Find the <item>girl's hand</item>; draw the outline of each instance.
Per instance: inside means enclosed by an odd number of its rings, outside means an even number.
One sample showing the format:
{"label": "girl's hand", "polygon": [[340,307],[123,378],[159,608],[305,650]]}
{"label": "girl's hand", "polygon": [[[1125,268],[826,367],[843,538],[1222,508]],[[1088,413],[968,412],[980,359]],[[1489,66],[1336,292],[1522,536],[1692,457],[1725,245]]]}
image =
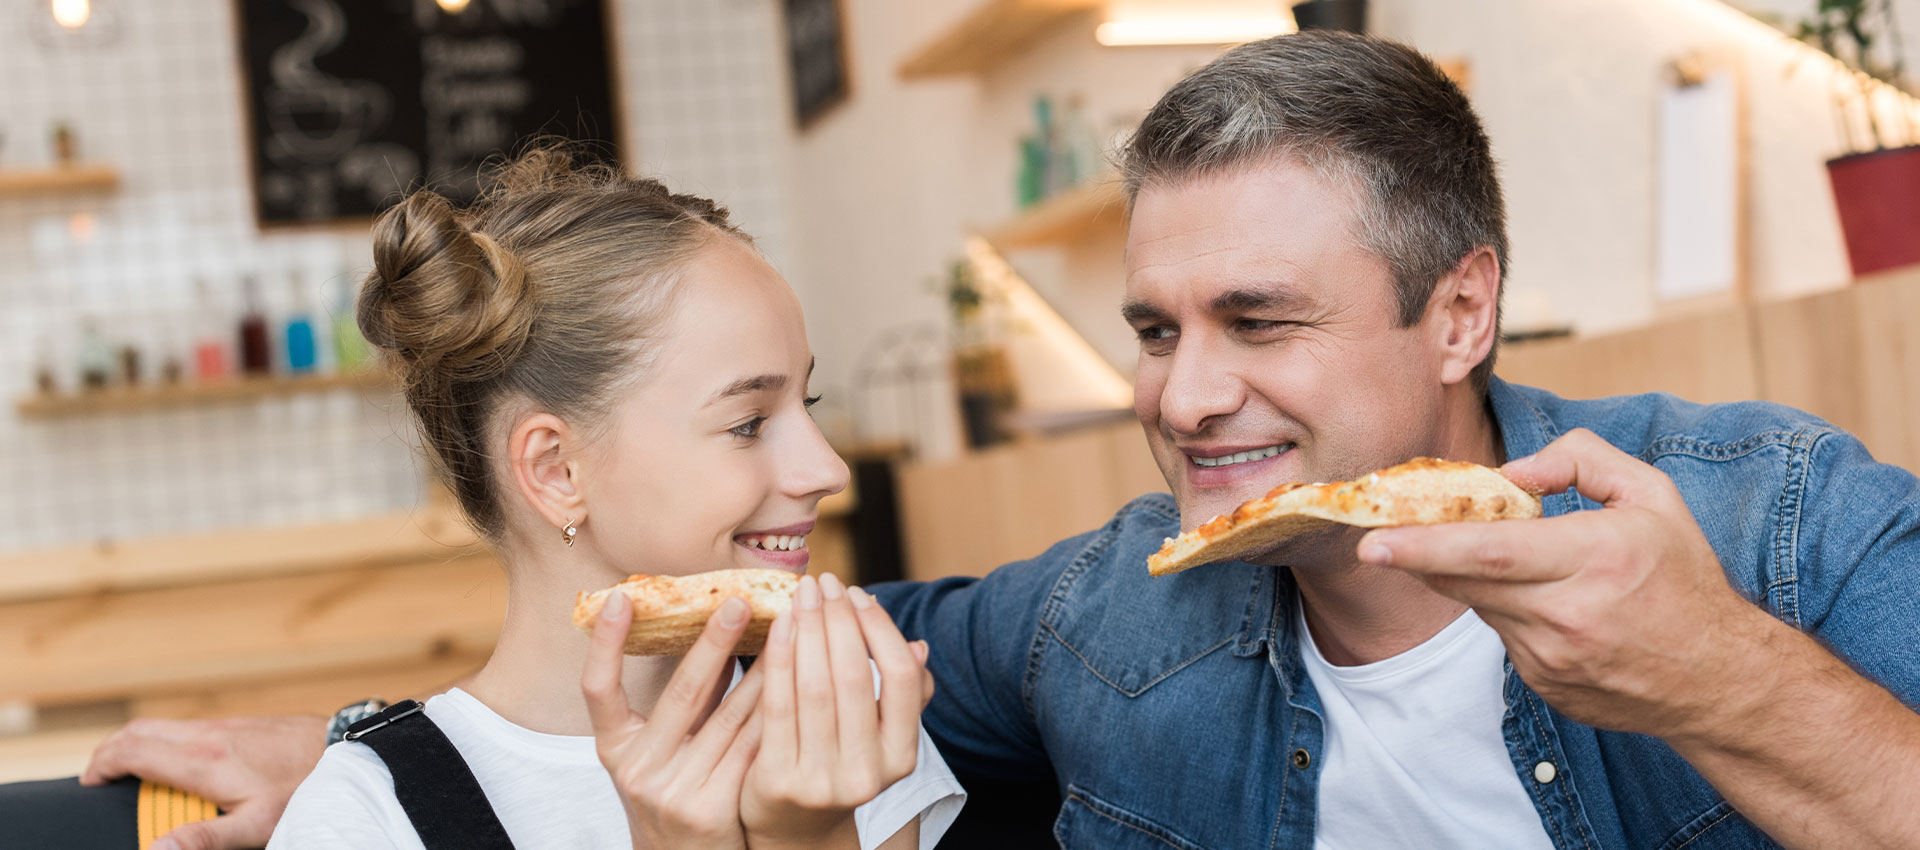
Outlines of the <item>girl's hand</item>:
{"label": "girl's hand", "polygon": [[[886,613],[862,589],[847,589],[830,574],[800,579],[792,613],[776,619],[754,672],[766,671],[758,718],[763,725],[761,747],[748,772],[739,811],[754,850],[792,847],[859,846],[851,812],[915,769],[918,754],[920,713],[932,694],[932,679],[924,666],[926,646],[907,643]],[[870,656],[880,672],[880,694],[876,700]]]}
{"label": "girl's hand", "polygon": [[623,649],[632,615],[630,600],[623,593],[611,593],[594,628],[582,680],[599,756],[624,801],[635,848],[711,848],[745,850],[745,837],[739,817],[742,784],[760,737],[759,717],[754,716],[763,677],[759,668],[751,669],[704,723],[698,721],[732,660],[732,650],[749,618],[749,606],[738,598],[726,600],[709,620],[701,637],[676,668],[649,719],[632,710],[621,684]]}

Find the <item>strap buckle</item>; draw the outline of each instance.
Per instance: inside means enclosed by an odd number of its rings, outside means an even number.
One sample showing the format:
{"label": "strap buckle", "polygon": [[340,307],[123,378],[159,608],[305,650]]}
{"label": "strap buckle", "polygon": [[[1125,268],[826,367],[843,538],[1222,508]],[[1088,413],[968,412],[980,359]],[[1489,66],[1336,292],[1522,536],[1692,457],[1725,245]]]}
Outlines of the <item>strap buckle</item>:
{"label": "strap buckle", "polygon": [[424,710],[424,705],[415,700],[409,699],[390,706],[384,711],[353,724],[343,736],[342,741],[355,741],[372,732]]}

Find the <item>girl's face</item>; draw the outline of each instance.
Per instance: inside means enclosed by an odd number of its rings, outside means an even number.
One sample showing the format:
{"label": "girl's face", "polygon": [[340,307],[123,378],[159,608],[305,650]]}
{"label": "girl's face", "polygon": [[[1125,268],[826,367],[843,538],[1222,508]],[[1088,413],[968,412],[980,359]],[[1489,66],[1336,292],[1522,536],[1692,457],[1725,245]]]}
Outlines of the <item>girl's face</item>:
{"label": "girl's face", "polygon": [[848,486],[848,467],[828,445],[807,410],[811,355],[797,298],[785,281],[755,253],[731,238],[716,238],[691,261],[658,346],[659,357],[636,389],[613,408],[605,437],[593,443],[591,473],[580,480],[588,517],[579,539],[618,573],[684,574],[728,568],[777,568],[804,573],[809,558],[805,537],[814,529],[820,500]]}

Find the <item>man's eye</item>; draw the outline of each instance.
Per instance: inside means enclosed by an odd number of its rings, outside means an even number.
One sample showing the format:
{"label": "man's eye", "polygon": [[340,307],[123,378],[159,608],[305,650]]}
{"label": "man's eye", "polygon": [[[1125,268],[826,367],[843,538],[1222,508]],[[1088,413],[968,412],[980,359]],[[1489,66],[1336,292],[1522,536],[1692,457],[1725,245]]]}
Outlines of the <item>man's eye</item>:
{"label": "man's eye", "polygon": [[1257,319],[1238,319],[1235,327],[1242,332],[1258,332],[1276,329],[1285,323],[1280,321]]}
{"label": "man's eye", "polygon": [[754,438],[758,436],[761,429],[766,420],[765,416],[757,416],[729,430],[731,434],[744,438]]}
{"label": "man's eye", "polygon": [[1152,326],[1141,329],[1136,332],[1139,339],[1144,342],[1160,341],[1170,339],[1174,333],[1173,329],[1163,326]]}

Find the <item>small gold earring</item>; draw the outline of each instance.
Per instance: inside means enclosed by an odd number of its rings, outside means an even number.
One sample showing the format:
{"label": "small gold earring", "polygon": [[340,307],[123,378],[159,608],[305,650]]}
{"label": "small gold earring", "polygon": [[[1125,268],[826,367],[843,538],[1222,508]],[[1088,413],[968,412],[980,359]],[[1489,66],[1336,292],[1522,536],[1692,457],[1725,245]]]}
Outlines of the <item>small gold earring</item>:
{"label": "small gold earring", "polygon": [[578,533],[578,529],[570,518],[563,532],[563,540],[566,546],[571,547],[574,545],[575,538]]}

